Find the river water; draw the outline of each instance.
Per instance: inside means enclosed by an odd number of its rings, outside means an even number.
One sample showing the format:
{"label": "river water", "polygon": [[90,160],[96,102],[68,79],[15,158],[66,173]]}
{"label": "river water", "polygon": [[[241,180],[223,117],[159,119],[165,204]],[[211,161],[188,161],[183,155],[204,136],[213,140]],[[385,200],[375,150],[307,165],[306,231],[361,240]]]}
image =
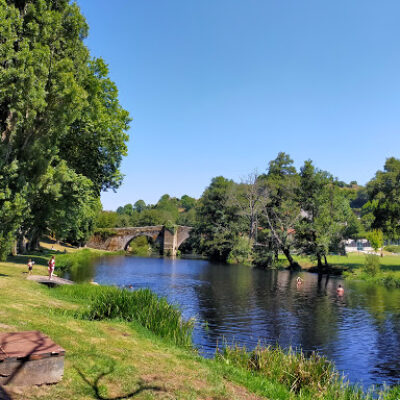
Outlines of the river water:
{"label": "river water", "polygon": [[[92,279],[101,284],[124,286],[131,285],[135,288],[150,288],[159,295],[167,297],[169,301],[179,305],[185,318],[195,317],[197,322],[192,339],[203,355],[212,356],[218,343],[226,342],[243,344],[250,348],[260,344],[278,344],[284,347],[302,348],[306,352],[315,350],[333,360],[338,369],[349,377],[350,381],[364,386],[400,383],[400,290],[392,290],[359,282],[347,282],[337,278],[323,278],[319,280],[317,274],[301,273],[304,283],[299,287],[295,284],[298,274],[285,271],[266,271],[240,266],[217,264],[202,260],[128,257],[104,257],[94,265],[85,267],[84,271],[76,271],[70,278],[81,280]],[[340,283],[346,291],[342,297],[337,296],[336,289]]]}

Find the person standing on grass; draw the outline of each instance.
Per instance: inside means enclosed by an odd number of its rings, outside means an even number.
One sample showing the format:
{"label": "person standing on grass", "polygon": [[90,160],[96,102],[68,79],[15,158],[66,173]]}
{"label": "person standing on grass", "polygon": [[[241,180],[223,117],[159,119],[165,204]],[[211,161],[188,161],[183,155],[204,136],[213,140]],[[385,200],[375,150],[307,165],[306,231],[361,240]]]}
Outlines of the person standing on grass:
{"label": "person standing on grass", "polygon": [[30,275],[32,273],[33,265],[36,263],[30,259],[28,261],[27,267],[28,265],[28,274]]}
{"label": "person standing on grass", "polygon": [[49,279],[50,281],[52,277],[54,272],[55,266],[55,256],[53,255],[49,261],[48,266]]}

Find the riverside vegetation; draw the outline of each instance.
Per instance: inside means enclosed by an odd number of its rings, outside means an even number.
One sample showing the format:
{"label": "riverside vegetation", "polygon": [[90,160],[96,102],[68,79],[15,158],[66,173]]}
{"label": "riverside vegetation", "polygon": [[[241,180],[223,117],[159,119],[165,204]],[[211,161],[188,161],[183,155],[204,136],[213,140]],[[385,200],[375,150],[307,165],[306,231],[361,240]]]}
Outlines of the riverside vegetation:
{"label": "riverside vegetation", "polygon": [[[114,398],[135,394],[136,398],[150,399],[170,397],[186,399],[203,398],[225,399],[258,398],[281,399],[367,399],[378,398],[388,400],[397,399],[400,394],[398,387],[368,394],[360,389],[349,385],[338,373],[329,361],[315,354],[307,357],[299,351],[290,350],[286,351],[276,347],[259,347],[250,352],[244,348],[223,346],[212,360],[200,358],[191,346],[190,338],[194,321],[183,321],[179,309],[147,290],[131,291],[87,284],[68,286],[51,289],[22,278],[26,269],[24,257],[15,257],[9,262],[0,264],[0,290],[2,302],[0,330],[4,331],[38,329],[47,334],[67,350],[64,379],[57,385],[33,388],[11,394],[15,399]],[[35,273],[46,274],[45,262],[48,254],[28,256],[36,258]],[[86,251],[68,254],[68,259],[86,257]]]}
{"label": "riverside vegetation", "polygon": [[[102,229],[129,225],[186,224],[194,227],[189,238],[181,247],[182,252],[196,253],[220,262],[237,263],[264,268],[278,268],[283,265],[295,270],[307,264],[316,264],[318,272],[339,272],[338,266],[347,264],[347,258],[332,257],[331,254],[341,255],[345,254],[344,243],[346,239],[367,238],[374,249],[378,250],[386,242],[397,241],[400,235],[397,223],[400,212],[395,194],[400,192],[400,160],[393,158],[387,159],[383,171],[378,171],[373,179],[364,187],[354,182],[347,184],[336,179],[328,172],[317,169],[309,159],[297,171],[290,156],[280,152],[275,159],[269,162],[266,172],[261,174],[253,173],[238,183],[221,176],[214,178],[198,200],[185,196],[180,199],[164,195],[155,205],[147,204],[142,200],[121,207],[115,212],[100,212],[99,223]],[[132,242],[133,253],[143,255],[148,254],[150,246],[155,245],[142,238]],[[383,267],[376,276],[385,276],[389,272]],[[393,283],[395,274],[391,274],[384,281]],[[396,245],[388,245],[387,250],[397,251]],[[400,263],[396,257],[390,257],[391,262],[395,260],[400,270]],[[364,266],[364,260],[359,264]]]}

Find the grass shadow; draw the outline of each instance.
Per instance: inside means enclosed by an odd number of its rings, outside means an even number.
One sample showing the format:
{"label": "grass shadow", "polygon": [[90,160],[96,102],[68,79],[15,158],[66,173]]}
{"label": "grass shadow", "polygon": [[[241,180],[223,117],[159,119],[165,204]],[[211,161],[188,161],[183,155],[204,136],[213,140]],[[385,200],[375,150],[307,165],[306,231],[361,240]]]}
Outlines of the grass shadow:
{"label": "grass shadow", "polygon": [[107,370],[101,373],[95,378],[93,382],[90,381],[88,377],[83,374],[83,372],[76,367],[74,367],[77,372],[82,379],[87,385],[91,387],[97,400],[121,400],[128,399],[134,397],[138,395],[142,392],[147,390],[150,391],[163,391],[163,389],[157,386],[153,386],[147,385],[140,381],[138,383],[139,388],[132,392],[122,395],[114,397],[104,397],[100,392],[100,383],[101,379],[114,372],[114,365]]}
{"label": "grass shadow", "polygon": [[0,384],[0,400],[12,400],[12,398]]}
{"label": "grass shadow", "polygon": [[400,265],[389,265],[381,264],[381,271],[387,271],[396,272],[400,272]]}
{"label": "grass shadow", "polygon": [[48,250],[41,252],[34,252],[31,254],[26,255],[24,254],[19,255],[15,256],[8,256],[7,261],[12,263],[24,265],[27,265],[29,259],[31,259],[36,265],[47,266],[48,262],[48,261],[52,255],[63,254],[62,252]]}

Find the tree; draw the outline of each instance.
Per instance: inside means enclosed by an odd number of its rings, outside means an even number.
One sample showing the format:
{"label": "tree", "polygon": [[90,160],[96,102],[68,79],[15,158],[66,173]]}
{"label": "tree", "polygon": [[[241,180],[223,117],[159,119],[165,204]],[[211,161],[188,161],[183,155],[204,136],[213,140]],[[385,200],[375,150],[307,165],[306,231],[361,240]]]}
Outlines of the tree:
{"label": "tree", "polygon": [[139,200],[134,203],[134,209],[138,212],[140,213],[147,208],[147,207],[146,203],[142,200]]}
{"label": "tree", "polygon": [[186,210],[184,211],[188,211],[192,209],[196,206],[196,199],[191,197],[187,195],[183,195],[180,200],[180,205]]}
{"label": "tree", "polygon": [[[384,241],[383,237],[383,233],[380,229],[375,229],[370,232],[367,233],[367,238],[375,252],[378,252],[379,249],[382,249]],[[383,253],[381,253],[381,256],[383,256]]]}
{"label": "tree", "polygon": [[230,196],[230,200],[237,209],[240,216],[246,220],[246,222],[248,233],[248,239],[249,243],[256,240],[256,233],[258,216],[264,205],[267,195],[265,186],[255,170],[253,173],[249,174],[247,178],[243,180],[241,184],[232,186],[232,191]]}
{"label": "tree", "polygon": [[126,132],[129,127],[130,118],[128,112],[121,107],[118,100],[118,91],[115,85],[108,77],[108,67],[102,59],[90,60],[82,83],[87,95],[87,100],[79,118],[73,122],[60,144],[60,152],[70,167],[77,172],[89,178],[92,182],[97,194],[102,190],[115,189],[119,187],[122,181],[123,177],[119,170],[122,157],[127,154],[126,142],[128,138]]}
{"label": "tree", "polygon": [[260,177],[260,181],[267,187],[264,193],[268,196],[265,201],[262,216],[262,223],[268,229],[269,235],[267,235],[268,243],[272,245],[272,249],[275,253],[275,258],[277,259],[279,250],[283,252],[289,263],[290,269],[298,269],[299,265],[293,258],[291,254],[291,248],[293,244],[293,235],[296,224],[300,217],[300,208],[296,197],[299,181],[299,177],[293,164],[293,160],[286,153],[279,153],[277,157],[269,163],[268,173]]}
{"label": "tree", "polygon": [[400,160],[393,157],[386,159],[383,171],[377,171],[374,178],[366,185],[368,196],[368,202],[363,206],[364,219],[368,218],[371,229],[381,229],[385,235],[392,239],[400,238]]}
{"label": "tree", "polygon": [[119,219],[119,215],[115,212],[111,211],[100,211],[97,217],[96,226],[98,228],[112,228],[117,227]]}
{"label": "tree", "polygon": [[[94,197],[99,198],[100,190],[119,187],[122,177],[119,171],[121,159],[126,153],[127,129],[130,120],[128,114],[119,104],[115,85],[109,80],[107,67],[101,59],[92,59],[83,41],[87,35],[88,27],[77,5],[66,0],[51,1],[43,0],[0,0],[0,174],[3,178],[0,187],[0,215],[7,223],[0,222],[0,242],[8,241],[18,233],[20,237],[27,235],[35,242],[37,237],[48,232],[53,215],[62,215],[61,205],[65,205],[64,214],[72,215],[87,227],[93,226],[93,214],[77,200],[69,203],[62,200],[64,195],[69,196],[77,191],[65,190],[68,186],[64,173],[55,174],[54,170],[59,168],[70,173],[75,182],[87,182],[81,195],[91,203]],[[75,227],[68,232],[80,241],[83,232]],[[41,220],[32,213],[40,209]],[[54,196],[58,201],[47,201]],[[82,222],[90,215],[90,221]],[[52,188],[46,186],[50,181]],[[39,208],[45,203],[44,209]]]}
{"label": "tree", "polygon": [[197,211],[197,222],[195,230],[195,234],[200,237],[200,251],[212,259],[225,262],[234,245],[238,230],[237,228],[238,218],[237,209],[230,201],[230,195],[234,182],[220,176],[212,179],[211,184],[207,187],[199,201]]}
{"label": "tree", "polygon": [[330,250],[338,250],[342,241],[346,236],[348,220],[355,217],[350,207],[348,198],[329,173],[316,169],[311,161],[306,161],[300,172],[300,183],[298,191],[298,199],[301,210],[301,218],[296,225],[296,245],[303,254],[315,257],[317,260],[319,269],[323,270],[322,258],[324,258],[326,267],[328,263],[326,257]]}

